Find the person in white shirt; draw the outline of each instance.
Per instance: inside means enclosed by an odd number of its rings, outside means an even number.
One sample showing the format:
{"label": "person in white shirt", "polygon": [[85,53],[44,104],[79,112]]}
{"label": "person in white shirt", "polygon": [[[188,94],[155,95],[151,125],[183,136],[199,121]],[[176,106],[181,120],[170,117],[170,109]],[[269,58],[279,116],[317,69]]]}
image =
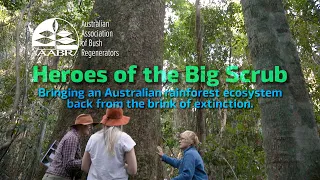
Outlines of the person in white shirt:
{"label": "person in white shirt", "polygon": [[90,180],[111,180],[115,179],[120,180],[128,180],[128,176],[136,174],[137,170],[137,163],[134,148],[136,144],[132,138],[126,133],[121,131],[123,125],[127,125],[131,117],[124,116],[122,108],[112,108],[107,110],[100,123],[104,125],[103,129],[97,132],[91,136],[86,146],[84,156],[83,156],[81,169],[88,174],[87,179]]}

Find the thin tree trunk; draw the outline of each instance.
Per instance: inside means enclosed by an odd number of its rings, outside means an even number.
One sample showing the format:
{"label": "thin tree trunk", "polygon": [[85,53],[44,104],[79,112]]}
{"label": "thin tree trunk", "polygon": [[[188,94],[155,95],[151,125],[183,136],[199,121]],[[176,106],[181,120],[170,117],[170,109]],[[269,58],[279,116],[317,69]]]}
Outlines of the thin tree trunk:
{"label": "thin tree trunk", "polygon": [[285,15],[285,12],[281,0],[241,0],[252,58],[255,69],[264,69],[269,70],[274,68],[274,66],[279,66],[288,72],[288,79],[286,83],[257,83],[258,89],[270,90],[274,89],[283,90],[283,98],[262,98],[258,100],[261,108],[262,124],[262,129],[264,141],[264,149],[266,153],[266,164],[268,179],[276,180],[291,179],[320,179],[320,142],[313,109],[309,98],[301,68],[300,61]]}
{"label": "thin tree trunk", "polygon": [[220,138],[224,137],[223,136],[223,132],[225,131],[227,122],[227,110],[226,108],[224,109],[219,109],[220,113],[222,113],[220,119],[221,117],[221,123],[220,134]]}
{"label": "thin tree trunk", "polygon": [[[220,138],[224,137],[223,136],[223,134],[226,128],[227,122],[227,108],[222,108],[224,109],[219,109],[218,111],[218,115],[220,119],[220,130],[219,135],[220,133]],[[228,90],[228,84],[225,84],[225,90]],[[226,100],[226,98],[223,99]]]}
{"label": "thin tree trunk", "polygon": [[[202,42],[201,23],[200,0],[197,0],[196,3],[196,31],[197,49],[197,55],[198,67],[200,68],[202,65]],[[200,141],[203,142],[205,141],[205,120],[203,117],[203,112],[202,108],[198,108],[196,111],[197,125],[197,131]],[[202,90],[203,88],[201,81],[199,81],[198,84],[198,90]],[[201,97],[202,96],[198,97],[198,101],[200,101],[200,102],[204,99]]]}

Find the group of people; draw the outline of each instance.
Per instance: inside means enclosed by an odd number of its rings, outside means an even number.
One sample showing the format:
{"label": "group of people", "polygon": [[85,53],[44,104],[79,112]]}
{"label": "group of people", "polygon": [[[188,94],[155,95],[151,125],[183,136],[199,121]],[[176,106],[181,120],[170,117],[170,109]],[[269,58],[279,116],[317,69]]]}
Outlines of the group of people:
{"label": "group of people", "polygon": [[[100,123],[104,126],[101,130],[92,135],[87,143],[83,157],[81,153],[80,136],[89,136],[91,127],[97,124],[93,122],[93,118],[88,114],[82,114],[77,117],[73,126],[71,126],[71,130],[67,132],[61,140],[56,150],[54,158],[47,170],[42,180],[70,180],[80,179],[83,172],[87,173],[87,180],[127,180],[129,175],[135,175],[137,172],[137,162],[134,148],[136,144],[134,140],[126,133],[122,131],[122,126],[129,123],[130,117],[124,116],[122,108],[112,108],[107,110]],[[171,180],[207,180],[208,178],[204,168],[204,164],[202,159],[196,148],[199,143],[198,138],[194,132],[190,131],[186,131],[180,134],[180,149],[183,150],[183,157],[180,159],[172,158],[164,154],[162,149],[159,145],[157,153],[160,156],[161,160],[169,164],[174,167],[179,169],[178,176]]]}

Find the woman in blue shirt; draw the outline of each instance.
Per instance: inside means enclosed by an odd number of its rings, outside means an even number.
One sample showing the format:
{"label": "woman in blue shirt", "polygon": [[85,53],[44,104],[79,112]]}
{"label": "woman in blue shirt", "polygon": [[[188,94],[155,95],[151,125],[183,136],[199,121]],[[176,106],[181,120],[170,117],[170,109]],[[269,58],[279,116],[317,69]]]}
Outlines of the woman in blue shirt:
{"label": "woman in blue shirt", "polygon": [[198,138],[194,132],[190,131],[186,131],[182,133],[181,132],[179,141],[180,145],[180,149],[183,150],[183,155],[182,159],[178,159],[172,158],[164,154],[162,148],[158,146],[158,153],[162,160],[163,161],[167,163],[176,168],[179,168],[179,175],[171,180],[208,180],[208,177],[205,171],[203,161],[199,153],[195,147],[199,144],[199,142]]}

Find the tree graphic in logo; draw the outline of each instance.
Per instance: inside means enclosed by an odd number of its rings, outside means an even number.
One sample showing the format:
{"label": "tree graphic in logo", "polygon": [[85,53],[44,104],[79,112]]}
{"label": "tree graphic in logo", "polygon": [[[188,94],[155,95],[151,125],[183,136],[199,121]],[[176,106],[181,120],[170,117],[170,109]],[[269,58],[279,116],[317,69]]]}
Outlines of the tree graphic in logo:
{"label": "tree graphic in logo", "polygon": [[[70,52],[77,51],[79,46],[79,40],[78,35],[74,27],[68,22],[62,19],[58,18],[52,18],[44,21],[36,28],[32,37],[32,46],[37,48],[42,51],[48,51],[48,50],[52,53],[53,51],[53,55],[61,54],[59,51],[68,51]],[[69,53],[61,53],[65,55]],[[55,51],[59,53],[55,54],[54,54]],[[73,31],[71,32],[68,31]],[[47,53],[42,53],[45,54]]]}

